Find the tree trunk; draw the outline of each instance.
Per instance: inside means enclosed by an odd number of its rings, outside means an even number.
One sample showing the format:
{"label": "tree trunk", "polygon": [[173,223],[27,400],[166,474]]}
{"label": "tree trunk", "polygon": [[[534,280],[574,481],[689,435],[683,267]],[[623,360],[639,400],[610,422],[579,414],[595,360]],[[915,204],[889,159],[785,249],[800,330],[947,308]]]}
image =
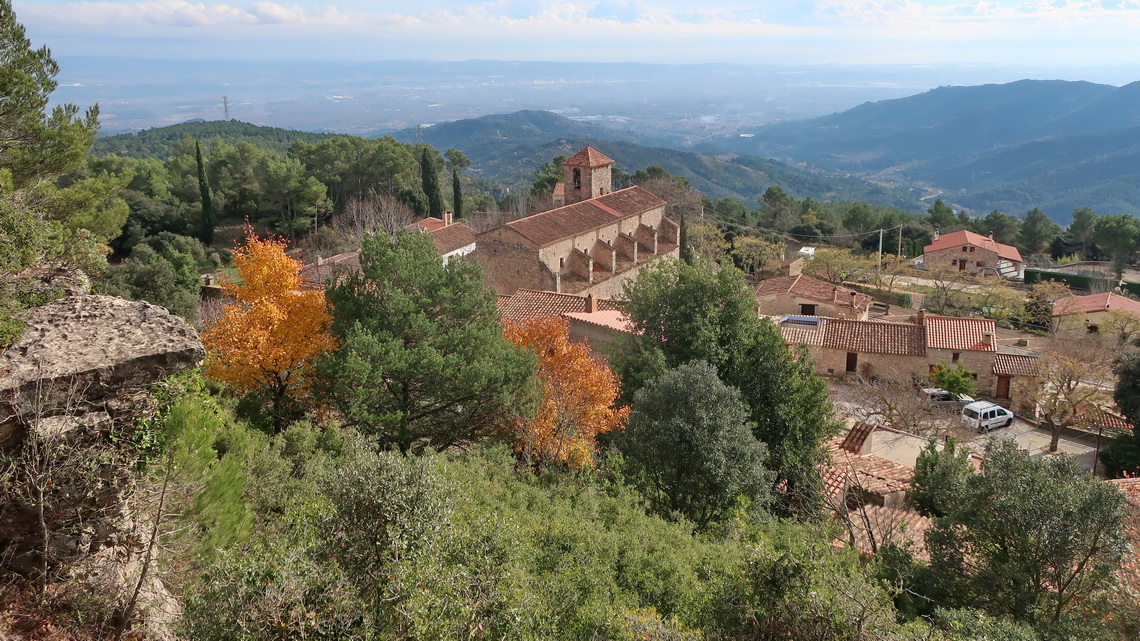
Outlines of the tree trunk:
{"label": "tree trunk", "polygon": [[1051,438],[1049,446],[1049,453],[1055,453],[1058,451],[1059,441],[1063,425],[1053,423],[1052,421],[1048,421],[1047,423],[1050,429],[1051,434]]}

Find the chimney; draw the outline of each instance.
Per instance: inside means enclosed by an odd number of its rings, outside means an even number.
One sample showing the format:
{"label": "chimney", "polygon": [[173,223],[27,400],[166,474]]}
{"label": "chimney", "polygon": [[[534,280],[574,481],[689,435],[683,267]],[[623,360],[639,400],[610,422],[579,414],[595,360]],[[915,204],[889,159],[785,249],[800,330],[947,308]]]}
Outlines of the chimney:
{"label": "chimney", "polygon": [[443,222],[444,226],[453,224],[453,212],[448,210],[443,212]]}
{"label": "chimney", "polygon": [[939,238],[940,234],[939,230],[935,229],[933,236],[933,241],[937,241]]}
{"label": "chimney", "polygon": [[994,240],[994,233],[992,230],[989,234],[989,238],[990,240]]}
{"label": "chimney", "polygon": [[982,343],[987,346],[992,346],[994,341],[994,334],[991,332],[985,332],[983,335]]}
{"label": "chimney", "polygon": [[917,311],[915,323],[920,326],[923,326],[925,321],[925,309],[920,309]]}
{"label": "chimney", "polygon": [[593,313],[598,311],[597,300],[593,293],[588,293],[585,299],[585,313]]}

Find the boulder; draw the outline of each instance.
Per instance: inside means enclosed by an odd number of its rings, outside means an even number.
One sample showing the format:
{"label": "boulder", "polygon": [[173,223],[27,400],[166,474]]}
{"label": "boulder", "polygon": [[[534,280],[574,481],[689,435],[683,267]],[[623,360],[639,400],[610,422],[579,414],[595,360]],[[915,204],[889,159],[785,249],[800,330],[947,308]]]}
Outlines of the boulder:
{"label": "boulder", "polygon": [[78,295],[61,299],[34,309],[28,320],[28,326],[19,340],[0,353],[0,409],[7,409],[8,416],[26,420],[34,414],[39,418],[60,414],[76,414],[80,407],[89,408],[128,389],[151,384],[166,376],[198,365],[204,357],[204,350],[196,331],[182,319],[162,307],[143,302],[98,295]]}

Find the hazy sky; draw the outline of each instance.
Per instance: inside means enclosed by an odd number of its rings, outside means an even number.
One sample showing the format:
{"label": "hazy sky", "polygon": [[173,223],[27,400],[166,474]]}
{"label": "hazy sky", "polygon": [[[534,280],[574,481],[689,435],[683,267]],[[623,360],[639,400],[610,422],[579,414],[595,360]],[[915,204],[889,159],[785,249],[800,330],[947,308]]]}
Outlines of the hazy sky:
{"label": "hazy sky", "polygon": [[768,0],[761,2],[654,0],[503,0],[470,3],[456,0],[245,2],[185,2],[181,0],[108,0],[67,2],[59,0],[13,0],[18,16],[35,42],[48,44],[59,55],[116,55],[156,58],[215,58],[293,60],[465,59],[675,62],[910,64],[973,63],[1053,67],[1140,66],[1140,0]]}

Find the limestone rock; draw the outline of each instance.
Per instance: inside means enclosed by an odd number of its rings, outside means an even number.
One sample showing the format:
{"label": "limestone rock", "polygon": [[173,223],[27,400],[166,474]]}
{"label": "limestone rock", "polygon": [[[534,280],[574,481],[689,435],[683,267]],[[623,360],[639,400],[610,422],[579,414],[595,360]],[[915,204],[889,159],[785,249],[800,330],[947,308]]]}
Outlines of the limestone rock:
{"label": "limestone rock", "polygon": [[0,407],[7,403],[9,414],[27,417],[32,410],[40,414],[73,413],[76,405],[87,404],[112,396],[121,390],[153,383],[163,377],[197,365],[204,357],[204,350],[195,330],[182,319],[159,306],[107,296],[78,295],[51,302],[32,311],[27,328],[19,340],[0,353]]}

